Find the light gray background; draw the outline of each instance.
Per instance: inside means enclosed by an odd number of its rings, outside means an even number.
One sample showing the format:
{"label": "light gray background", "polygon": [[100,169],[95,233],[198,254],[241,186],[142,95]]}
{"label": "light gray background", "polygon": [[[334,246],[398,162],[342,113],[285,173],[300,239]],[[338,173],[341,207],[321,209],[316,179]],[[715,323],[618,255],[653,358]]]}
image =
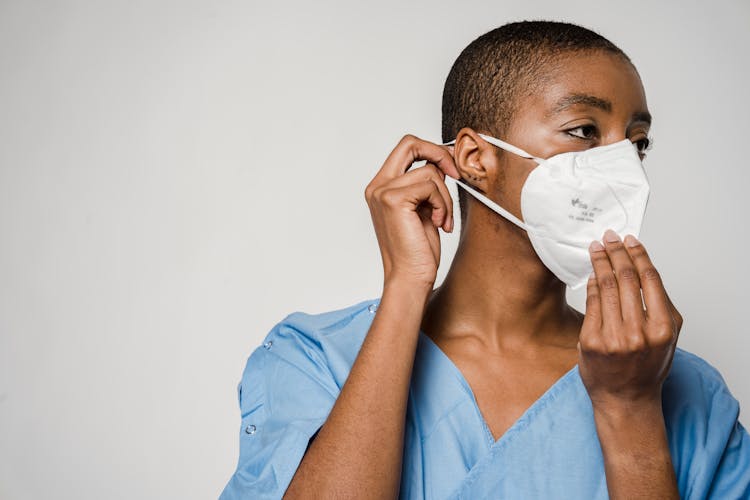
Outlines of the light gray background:
{"label": "light gray background", "polygon": [[[362,189],[404,132],[439,140],[441,86],[456,55],[476,36],[507,21],[531,18],[571,20],[599,30],[629,53],[641,72],[654,118],[655,147],[647,161],[653,192],[642,236],[686,320],[680,344],[718,367],[742,405],[750,404],[747,362],[748,192],[750,5],[744,1],[690,2],[476,2],[303,2],[123,1],[119,2],[1,0],[0,5],[0,499],[209,498],[217,496],[237,464],[239,416],[235,392],[246,358],[273,325],[292,310],[317,312],[346,306],[380,294],[381,264]],[[446,263],[456,239],[445,239]]]}

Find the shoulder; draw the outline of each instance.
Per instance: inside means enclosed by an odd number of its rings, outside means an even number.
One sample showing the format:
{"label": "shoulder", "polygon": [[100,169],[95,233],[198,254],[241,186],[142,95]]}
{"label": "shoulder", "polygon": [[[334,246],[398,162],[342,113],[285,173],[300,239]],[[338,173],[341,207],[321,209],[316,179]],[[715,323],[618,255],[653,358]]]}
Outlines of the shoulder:
{"label": "shoulder", "polygon": [[339,309],[319,313],[293,312],[280,321],[268,334],[264,342],[289,339],[306,343],[320,344],[328,338],[345,330],[350,330],[353,323],[370,322],[380,300],[378,299],[364,301]]}
{"label": "shoulder", "polygon": [[667,425],[687,425],[703,427],[711,418],[714,422],[718,419],[733,421],[737,419],[739,412],[739,404],[730,391],[719,371],[705,360],[694,354],[678,348],[675,353],[670,373],[664,383],[663,392],[663,404]]}
{"label": "shoulder", "polygon": [[718,404],[730,408],[736,407],[736,411],[740,410],[739,406],[719,371],[705,360],[698,356],[682,349],[676,348],[671,370],[664,384],[664,403],[673,406],[688,405],[698,408],[709,408]]}
{"label": "shoulder", "polygon": [[240,454],[237,470],[222,493],[222,498],[281,498],[302,458],[311,438],[325,421],[345,380],[367,332],[378,301],[370,300],[337,310],[314,314],[294,311],[275,325],[250,355],[238,387],[238,396],[241,413]]}
{"label": "shoulder", "polygon": [[747,498],[750,487],[750,442],[746,432],[739,422],[739,403],[731,393],[719,371],[702,358],[678,348],[675,353],[671,370],[663,386],[663,408],[670,449],[682,498]]}
{"label": "shoulder", "polygon": [[324,355],[327,350],[339,348],[345,348],[353,344],[361,343],[371,323],[380,299],[373,299],[360,302],[344,308],[319,313],[295,312],[291,313],[273,327],[263,340],[263,346],[278,356],[291,360],[300,354],[309,355]]}
{"label": "shoulder", "polygon": [[297,311],[288,315],[276,324],[267,334],[260,345],[252,353],[247,363],[243,379],[261,367],[266,371],[302,372],[306,376],[314,378],[334,391],[342,386],[357,355],[379,304],[379,299],[370,299],[343,308],[317,313],[312,313]]}
{"label": "shoulder", "polygon": [[739,403],[731,393],[719,371],[705,360],[682,349],[676,349],[670,373],[664,383],[662,397],[665,422],[673,451],[678,457],[678,462],[688,462],[715,461],[720,457],[738,420],[739,412]]}

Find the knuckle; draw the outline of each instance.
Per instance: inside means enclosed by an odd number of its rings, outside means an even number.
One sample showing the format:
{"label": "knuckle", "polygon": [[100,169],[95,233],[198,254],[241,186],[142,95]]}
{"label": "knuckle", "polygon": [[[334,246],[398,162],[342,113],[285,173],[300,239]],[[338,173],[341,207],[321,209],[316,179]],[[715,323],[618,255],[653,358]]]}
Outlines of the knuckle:
{"label": "knuckle", "polygon": [[611,309],[616,310],[620,307],[618,295],[613,293],[611,294],[606,294],[602,297],[606,305],[604,307]]}
{"label": "knuckle", "polygon": [[637,246],[629,248],[629,252],[632,259],[636,260],[640,260],[646,258],[647,258],[647,253],[643,245],[637,245]]}
{"label": "knuckle", "polygon": [[379,200],[383,205],[388,206],[393,206],[397,204],[398,199],[398,195],[395,190],[391,189],[379,188],[374,193],[375,198]]}
{"label": "knuckle", "polygon": [[586,307],[588,311],[597,305],[599,301],[599,297],[598,294],[594,293],[589,293],[586,298]]}
{"label": "knuckle", "polygon": [[655,267],[651,266],[647,266],[640,271],[639,276],[642,281],[646,281],[651,282],[658,281],[660,280],[660,276],[658,272]]}
{"label": "knuckle", "polygon": [[405,134],[401,139],[399,142],[399,145],[407,147],[413,146],[418,140],[418,139],[415,135],[411,134]]}
{"label": "knuckle", "polygon": [[653,330],[649,336],[651,343],[658,346],[661,346],[669,344],[673,341],[674,335],[673,325],[667,323],[663,323]]}
{"label": "knuckle", "polygon": [[415,171],[416,178],[418,182],[431,181],[433,178],[433,174],[430,170],[430,166],[425,166],[420,168]]}
{"label": "knuckle", "polygon": [[428,190],[431,196],[437,195],[436,200],[439,196],[439,191],[437,185],[431,178],[427,178],[419,181],[415,183],[415,187],[419,187],[420,189],[424,189]]}
{"label": "knuckle", "polygon": [[589,353],[599,352],[602,350],[601,341],[599,337],[591,333],[586,333],[582,332],[579,338],[579,340],[581,347],[581,351]]}
{"label": "knuckle", "polygon": [[651,344],[657,347],[662,347],[670,345],[673,342],[674,336],[672,332],[664,332],[659,334],[654,338],[652,338]]}
{"label": "knuckle", "polygon": [[424,169],[429,178],[438,183],[438,182],[444,185],[444,181],[445,175],[439,168],[434,165],[430,164],[425,167]]}
{"label": "knuckle", "polygon": [[366,187],[364,191],[364,194],[365,200],[370,201],[373,195],[373,191],[375,190],[375,187],[371,181]]}
{"label": "knuckle", "polygon": [[594,262],[607,262],[610,260],[609,259],[605,252],[596,252],[591,254],[591,260]]}
{"label": "knuckle", "polygon": [[608,242],[607,245],[607,249],[611,252],[617,252],[624,251],[625,247],[622,241],[616,241],[614,242]]}
{"label": "knuckle", "polygon": [[441,176],[441,172],[439,168],[435,165],[431,163],[427,163],[421,170],[422,170],[427,174],[429,174],[430,178],[436,178],[434,177],[440,178]]}
{"label": "knuckle", "polygon": [[637,274],[636,269],[632,266],[626,266],[617,272],[617,278],[624,281],[633,281],[637,278]]}
{"label": "knuckle", "polygon": [[627,338],[628,343],[630,351],[640,352],[645,350],[647,345],[644,337],[641,331],[636,331],[630,333]]}
{"label": "knuckle", "polygon": [[674,318],[678,331],[682,326],[684,322],[684,319],[680,312],[676,310],[674,312]]}
{"label": "knuckle", "polygon": [[609,340],[604,346],[605,350],[605,354],[613,357],[622,355],[628,352],[627,346],[618,338],[614,338]]}
{"label": "knuckle", "polygon": [[612,290],[617,288],[617,281],[614,275],[610,273],[608,273],[603,276],[599,278],[598,282],[601,289],[606,290]]}

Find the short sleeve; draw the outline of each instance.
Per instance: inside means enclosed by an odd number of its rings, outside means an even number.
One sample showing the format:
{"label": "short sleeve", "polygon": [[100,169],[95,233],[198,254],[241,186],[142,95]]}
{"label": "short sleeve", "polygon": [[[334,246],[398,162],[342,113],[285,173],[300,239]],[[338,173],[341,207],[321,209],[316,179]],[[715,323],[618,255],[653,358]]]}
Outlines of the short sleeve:
{"label": "short sleeve", "polygon": [[678,350],[675,356],[672,372],[665,383],[665,414],[681,497],[687,499],[750,499],[750,440],[747,432],[739,421],[739,404],[716,369],[697,356]]}
{"label": "short sleeve", "polygon": [[750,499],[750,438],[747,431],[737,420],[732,427],[729,439],[723,453],[714,476],[707,499]]}
{"label": "short sleeve", "polygon": [[324,423],[337,397],[338,388],[328,368],[321,350],[313,338],[282,322],[269,333],[262,345],[254,350],[248,360],[238,389],[241,414],[239,465],[220,496],[221,500],[242,499],[277,499],[283,496],[303,457],[311,438]]}

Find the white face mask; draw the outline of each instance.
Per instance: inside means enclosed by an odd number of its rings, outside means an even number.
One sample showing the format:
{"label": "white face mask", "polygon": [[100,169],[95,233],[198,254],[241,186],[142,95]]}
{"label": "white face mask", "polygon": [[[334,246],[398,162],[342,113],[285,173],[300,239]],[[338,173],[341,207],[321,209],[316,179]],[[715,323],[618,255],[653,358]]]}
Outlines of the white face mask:
{"label": "white face mask", "polygon": [[591,241],[600,240],[606,229],[612,229],[622,237],[628,234],[639,235],[649,195],[649,184],[636,147],[627,139],[611,144],[585,150],[558,154],[546,159],[537,158],[518,148],[493,137],[479,134],[487,142],[522,157],[535,160],[539,165],[528,175],[521,192],[521,220],[461,180],[456,180],[457,184],[470,193],[489,208],[525,230],[539,258],[559,279],[574,289],[585,284],[592,269],[588,249]]}

